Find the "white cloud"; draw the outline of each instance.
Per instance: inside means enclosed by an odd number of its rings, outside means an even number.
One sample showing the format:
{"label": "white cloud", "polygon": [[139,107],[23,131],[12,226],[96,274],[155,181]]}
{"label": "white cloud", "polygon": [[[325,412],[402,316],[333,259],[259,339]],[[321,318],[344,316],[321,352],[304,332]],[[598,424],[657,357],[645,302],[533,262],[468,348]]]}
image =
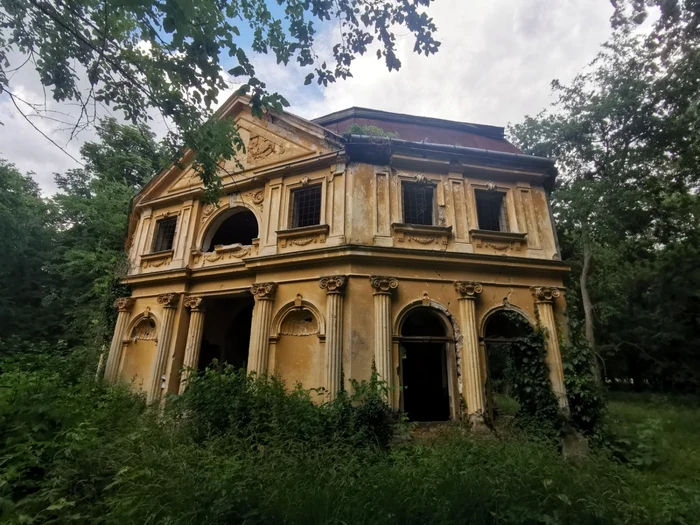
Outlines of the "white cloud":
{"label": "white cloud", "polygon": [[[398,37],[399,57],[404,65],[400,71],[390,73],[374,53],[358,58],[353,65],[353,78],[322,88],[302,85],[306,73],[293,66],[278,66],[271,56],[256,57],[254,62],[259,76],[273,90],[280,91],[292,104],[292,112],[311,118],[352,106],[361,106],[391,111],[502,126],[538,112],[550,103],[550,83],[554,77],[566,82],[594,58],[600,46],[610,35],[609,19],[612,8],[609,0],[494,0],[487,2],[456,0],[436,0],[429,10],[438,28],[438,38],[442,43],[438,54],[428,57],[412,53],[413,42],[409,35]],[[0,95],[0,156],[14,162],[22,171],[34,171],[38,182],[47,194],[55,191],[52,174],[77,165],[33,130],[15,111],[6,95]],[[43,101],[43,92],[36,76],[29,72],[20,72],[11,84],[33,101]],[[62,146],[69,136],[47,122],[35,122]],[[87,131],[66,147],[77,158],[80,144],[95,137],[93,132]],[[318,49],[331,48],[322,44],[333,36],[325,33],[316,44]],[[154,131],[164,131],[164,123],[155,121]]]}

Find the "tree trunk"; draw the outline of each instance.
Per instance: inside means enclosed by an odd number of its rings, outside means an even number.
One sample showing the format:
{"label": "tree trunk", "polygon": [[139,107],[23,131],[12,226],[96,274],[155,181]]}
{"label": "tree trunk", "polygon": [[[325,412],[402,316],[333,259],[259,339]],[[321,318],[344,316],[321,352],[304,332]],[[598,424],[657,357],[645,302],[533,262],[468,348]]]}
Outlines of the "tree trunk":
{"label": "tree trunk", "polygon": [[591,270],[592,260],[592,249],[586,225],[584,226],[582,236],[583,258],[583,265],[580,277],[580,288],[584,314],[585,337],[589,344],[592,354],[592,360],[591,371],[595,380],[598,385],[602,384],[600,368],[597,353],[595,349],[595,335],[593,309],[588,290],[588,278]]}

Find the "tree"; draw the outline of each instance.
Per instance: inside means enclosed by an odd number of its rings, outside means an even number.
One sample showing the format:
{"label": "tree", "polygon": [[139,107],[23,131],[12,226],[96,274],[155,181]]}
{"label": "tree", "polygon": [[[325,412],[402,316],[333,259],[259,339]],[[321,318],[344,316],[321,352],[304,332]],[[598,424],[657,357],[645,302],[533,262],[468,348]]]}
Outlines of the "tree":
{"label": "tree", "polygon": [[[176,127],[166,136],[173,156],[186,147],[196,151],[193,165],[210,190],[221,184],[216,172],[244,146],[233,122],[212,118],[211,106],[228,86],[224,71],[245,81],[239,92],[251,95],[255,114],[281,109],[289,104],[280,94],[267,92],[244,48],[248,38],[253,52],[273,54],[279,65],[292,61],[309,70],[305,83],[327,84],[351,76],[351,65],[357,54],[365,54],[376,39],[379,43],[377,56],[384,59],[389,70],[400,69],[401,63],[396,54],[395,29],[408,30],[415,39],[414,51],[428,55],[437,52],[440,43],[434,39],[435,25],[423,10],[432,0],[377,2],[373,0],[276,0],[201,0],[194,2],[139,0],[0,0],[0,62],[0,85],[18,107],[23,101],[13,92],[9,73],[29,62],[39,73],[42,84],[51,89],[54,100],[78,102],[82,111],[73,132],[96,118],[98,104],[120,109],[133,124],[144,124],[150,119],[149,110],[156,110]],[[339,34],[333,33],[332,58],[316,55],[317,31],[313,21],[338,23]]]}
{"label": "tree", "polygon": [[50,336],[55,327],[53,313],[47,303],[51,294],[52,284],[51,277],[47,270],[47,263],[54,247],[55,233],[53,226],[53,209],[51,203],[43,198],[37,185],[29,175],[23,175],[11,164],[0,160],[0,237],[3,243],[0,267],[0,310],[2,314],[0,322],[0,340],[13,335],[29,340],[38,340]]}
{"label": "tree", "polygon": [[112,304],[116,296],[126,293],[117,280],[125,275],[127,264],[124,251],[124,243],[130,201],[138,191],[162,166],[164,159],[160,146],[147,128],[122,125],[111,119],[98,123],[97,131],[100,142],[84,144],[80,151],[86,167],[55,175],[60,191],[54,198],[57,209],[57,225],[59,230],[51,270],[57,277],[64,315],[65,336],[75,341],[91,340],[101,342],[111,333]]}

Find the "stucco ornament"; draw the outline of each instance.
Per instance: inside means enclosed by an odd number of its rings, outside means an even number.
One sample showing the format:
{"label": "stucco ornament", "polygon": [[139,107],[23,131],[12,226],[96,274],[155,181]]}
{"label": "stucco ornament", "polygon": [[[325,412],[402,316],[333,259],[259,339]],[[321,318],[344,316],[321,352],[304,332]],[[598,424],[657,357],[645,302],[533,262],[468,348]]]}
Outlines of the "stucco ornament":
{"label": "stucco ornament", "polygon": [[165,308],[174,308],[177,306],[179,298],[179,294],[173,293],[167,293],[157,296],[157,302]]}
{"label": "stucco ornament", "polygon": [[248,145],[248,161],[255,161],[264,159],[272,154],[283,154],[285,150],[284,146],[275,143],[261,136],[252,136]]}
{"label": "stucco ornament", "polygon": [[277,283],[271,282],[265,283],[256,283],[251,286],[250,291],[255,299],[267,299],[269,300],[273,299],[277,288]]}
{"label": "stucco ornament", "polygon": [[551,303],[555,299],[560,296],[560,292],[557,288],[553,287],[541,286],[535,286],[530,289],[537,302],[547,302]]}
{"label": "stucco ornament", "polygon": [[264,192],[261,190],[254,193],[253,192],[252,199],[253,203],[257,205],[261,205],[263,203],[264,199]]}
{"label": "stucco ornament", "polygon": [[203,301],[203,297],[199,296],[187,296],[184,300],[184,306],[193,310],[202,310],[201,305]]}
{"label": "stucco ornament", "polygon": [[398,279],[394,277],[380,276],[370,276],[370,284],[377,292],[384,293],[390,293],[394,289],[398,288]]}
{"label": "stucco ornament", "polygon": [[482,284],[477,282],[469,281],[454,281],[454,288],[462,297],[467,298],[475,299],[477,294],[480,294],[483,290]]}
{"label": "stucco ornament", "polygon": [[134,304],[134,299],[129,297],[125,297],[121,298],[115,299],[114,306],[118,311],[123,312],[129,312],[132,308]]}
{"label": "stucco ornament", "polygon": [[327,276],[323,277],[319,280],[319,284],[320,288],[325,289],[328,294],[335,293],[344,293],[347,282],[347,277],[344,275],[336,275],[334,276]]}

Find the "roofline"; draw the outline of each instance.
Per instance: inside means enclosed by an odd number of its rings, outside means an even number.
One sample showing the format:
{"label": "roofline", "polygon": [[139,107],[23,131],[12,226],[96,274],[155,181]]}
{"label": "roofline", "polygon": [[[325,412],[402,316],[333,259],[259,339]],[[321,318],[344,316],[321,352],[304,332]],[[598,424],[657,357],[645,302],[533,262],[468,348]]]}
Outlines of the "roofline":
{"label": "roofline", "polygon": [[501,139],[505,139],[504,127],[495,126],[454,121],[430,117],[418,116],[390,112],[354,106],[350,108],[328,114],[311,120],[313,122],[319,125],[324,126],[352,118],[364,118],[425,125],[468,132],[493,138]]}

